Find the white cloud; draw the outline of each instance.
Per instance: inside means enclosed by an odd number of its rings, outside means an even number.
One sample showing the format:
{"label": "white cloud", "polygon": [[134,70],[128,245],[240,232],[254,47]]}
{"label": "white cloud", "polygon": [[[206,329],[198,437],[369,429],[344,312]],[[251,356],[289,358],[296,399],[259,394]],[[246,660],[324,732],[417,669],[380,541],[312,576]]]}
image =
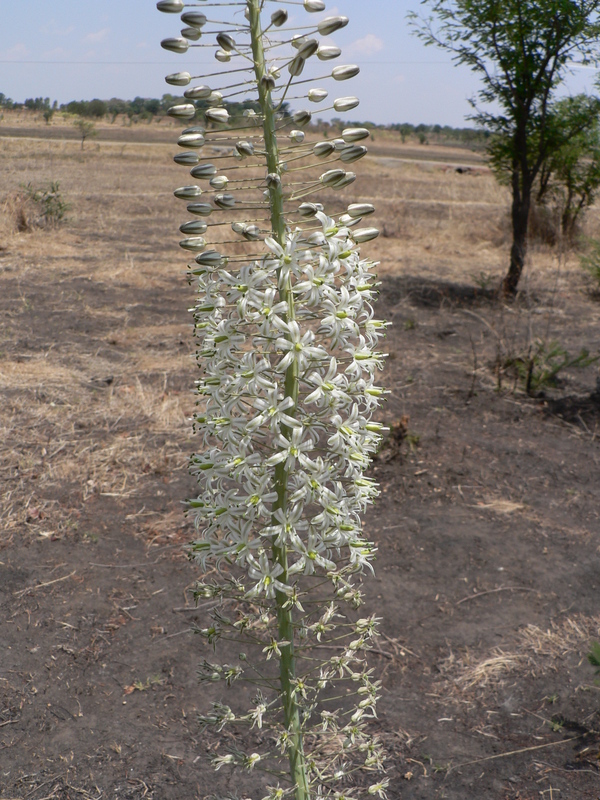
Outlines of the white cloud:
{"label": "white cloud", "polygon": [[7,51],[3,55],[8,59],[20,59],[30,55],[30,52],[24,43],[17,43]]}
{"label": "white cloud", "polygon": [[89,34],[84,37],[84,42],[100,42],[105,39],[110,32],[110,28],[107,27],[102,29],[99,31]]}
{"label": "white cloud", "polygon": [[385,45],[382,39],[371,33],[370,33],[352,43],[346,48],[346,52],[366,56],[374,55],[384,49]]}

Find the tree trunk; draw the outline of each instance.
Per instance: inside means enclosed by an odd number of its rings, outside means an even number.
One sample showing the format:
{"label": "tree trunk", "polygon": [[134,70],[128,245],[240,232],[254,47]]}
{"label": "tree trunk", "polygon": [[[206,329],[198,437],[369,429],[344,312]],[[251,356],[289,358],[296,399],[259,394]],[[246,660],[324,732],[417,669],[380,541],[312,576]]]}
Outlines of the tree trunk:
{"label": "tree trunk", "polygon": [[531,202],[531,187],[526,179],[522,179],[519,168],[513,170],[512,184],[513,196],[511,217],[512,221],[513,242],[512,244],[509,270],[502,283],[502,294],[506,297],[514,297],[517,292],[518,286],[524,266],[527,246],[528,221]]}

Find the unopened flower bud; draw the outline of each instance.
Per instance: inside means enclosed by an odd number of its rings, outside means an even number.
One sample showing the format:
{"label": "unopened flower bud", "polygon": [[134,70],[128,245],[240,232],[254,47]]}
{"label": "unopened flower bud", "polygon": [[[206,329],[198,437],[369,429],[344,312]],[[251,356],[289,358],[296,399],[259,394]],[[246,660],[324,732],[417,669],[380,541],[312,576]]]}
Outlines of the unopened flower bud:
{"label": "unopened flower bud", "polygon": [[236,148],[237,152],[243,156],[250,156],[254,154],[254,147],[252,143],[245,141],[240,141],[236,143]]}
{"label": "unopened flower bud", "polygon": [[342,133],[342,137],[346,143],[350,143],[359,141],[370,137],[370,131],[366,128],[345,128]]}
{"label": "unopened flower bud", "polygon": [[222,63],[226,63],[230,61],[231,57],[230,53],[222,49],[218,49],[215,53],[215,59]]}
{"label": "unopened flower bud", "polygon": [[179,228],[180,232],[184,234],[192,236],[204,234],[207,230],[208,227],[206,223],[199,220],[195,220],[182,224]]}
{"label": "unopened flower bud", "polygon": [[226,108],[210,108],[205,111],[205,118],[210,121],[215,122],[222,123],[226,123],[229,118],[229,114]]}
{"label": "unopened flower bud", "polygon": [[343,112],[351,110],[357,107],[360,101],[356,97],[351,96],[347,97],[337,98],[334,102],[334,109],[339,112]]}
{"label": "unopened flower bud", "polygon": [[268,188],[277,188],[281,186],[281,180],[280,176],[276,173],[269,173],[266,177],[266,184]]}
{"label": "unopened flower bud", "polygon": [[166,50],[176,53],[184,53],[188,50],[189,44],[186,38],[180,37],[170,37],[172,38],[167,38],[161,41],[161,47]]}
{"label": "unopened flower bud", "polygon": [[195,152],[191,151],[189,152],[179,153],[175,155],[173,160],[178,164],[186,166],[195,166],[200,161],[200,156]]}
{"label": "unopened flower bud", "polygon": [[304,7],[307,12],[313,13],[317,13],[325,10],[326,6],[323,0],[304,0]]}
{"label": "unopened flower bud", "polygon": [[167,13],[180,13],[184,8],[184,3],[180,0],[160,0],[157,4],[157,9],[162,12]]}
{"label": "unopened flower bud", "polygon": [[330,155],[334,152],[335,148],[334,144],[331,142],[320,142],[314,145],[313,150],[314,155],[320,158],[326,157]]}
{"label": "unopened flower bud", "polygon": [[242,233],[245,238],[249,241],[255,241],[261,239],[261,235],[260,228],[256,225],[247,225]]}
{"label": "unopened flower bud", "polygon": [[333,140],[333,141],[336,151],[340,151],[344,149],[347,146],[345,141],[343,140],[345,139],[337,138]]}
{"label": "unopened flower bud", "polygon": [[368,151],[365,146],[357,145],[348,145],[340,152],[340,160],[345,163],[352,163],[360,159],[366,155]]}
{"label": "unopened flower bud", "polygon": [[308,96],[309,101],[313,102],[318,103],[324,100],[328,95],[327,90],[319,88],[310,89],[307,96]]}
{"label": "unopened flower bud", "polygon": [[305,59],[300,56],[301,55],[297,55],[288,63],[288,71],[292,77],[297,77],[303,72],[305,64]]}
{"label": "unopened flower bud", "polygon": [[209,203],[192,203],[187,206],[187,212],[200,216],[209,216],[214,209]]}
{"label": "unopened flower bud", "polygon": [[287,21],[288,17],[288,12],[282,9],[279,9],[272,13],[271,18],[271,24],[277,27],[282,26]]}
{"label": "unopened flower bud", "polygon": [[202,237],[196,236],[194,237],[189,237],[180,241],[179,244],[182,248],[192,252],[198,252],[204,250],[206,244],[206,240]]}
{"label": "unopened flower bud", "polygon": [[352,204],[348,206],[347,211],[348,214],[353,217],[357,217],[366,216],[371,214],[375,212],[375,208],[372,204],[366,203],[359,203],[357,204]]}
{"label": "unopened flower bud", "polygon": [[181,30],[181,35],[188,40],[194,41],[198,41],[201,37],[201,31],[195,28],[190,27],[186,27]]}
{"label": "unopened flower bud", "polygon": [[276,82],[274,77],[271,73],[267,73],[261,77],[261,83],[268,91],[272,91],[276,86]]}
{"label": "unopened flower bud", "polygon": [[346,16],[332,16],[326,18],[319,22],[317,27],[320,34],[326,36],[344,27],[348,24],[349,20]]}
{"label": "unopened flower bud", "polygon": [[305,132],[298,130],[292,130],[289,135],[290,140],[294,144],[299,144],[303,142],[305,138]]}
{"label": "unopened flower bud", "polygon": [[319,42],[315,39],[306,39],[301,45],[298,49],[298,56],[302,57],[305,60],[309,58],[317,52],[319,48]]}
{"label": "unopened flower bud", "polygon": [[299,205],[298,211],[302,217],[307,218],[311,218],[315,216],[319,209],[317,204],[306,202]]}
{"label": "unopened flower bud", "polygon": [[293,116],[293,121],[297,124],[302,126],[307,125],[311,120],[313,114],[309,111],[305,110],[301,110],[294,113]]}
{"label": "unopened flower bud", "polygon": [[208,104],[212,106],[216,106],[220,105],[223,101],[223,97],[222,93],[217,91],[213,91],[207,99]]}
{"label": "unopened flower bud", "polygon": [[196,113],[196,107],[190,104],[182,104],[173,106],[168,109],[167,114],[172,117],[179,119],[190,119],[194,117]]}
{"label": "unopened flower bud", "polygon": [[368,228],[364,228],[358,229],[352,233],[352,237],[356,243],[363,243],[374,239],[378,237],[380,232],[377,228],[370,227]]}
{"label": "unopened flower bud", "polygon": [[202,193],[202,189],[199,187],[194,185],[188,186],[180,187],[174,191],[174,195],[178,198],[187,200],[188,199],[193,199],[200,196]]}
{"label": "unopened flower bud", "polygon": [[340,81],[346,80],[354,77],[359,74],[360,68],[356,65],[345,65],[336,67],[332,71],[332,76],[335,80]]}
{"label": "unopened flower bud", "polygon": [[232,223],[231,224],[231,228],[234,233],[243,234],[246,229],[247,225],[246,223],[242,222],[234,222]]}
{"label": "unopened flower bud", "polygon": [[349,214],[345,214],[339,217],[339,223],[346,227],[350,227],[354,225],[359,224],[363,217],[358,217],[354,218]]}
{"label": "unopened flower bud", "polygon": [[217,172],[217,168],[212,164],[204,164],[194,167],[191,171],[191,175],[195,178],[205,179],[209,179],[214,176]]}
{"label": "unopened flower bud", "polygon": [[182,147],[192,147],[201,148],[205,143],[205,136],[201,133],[196,133],[192,132],[188,133],[184,132],[179,137],[177,141],[178,145]]}
{"label": "unopened flower bud", "polygon": [[291,43],[294,48],[298,49],[307,41],[307,37],[301,34],[297,34],[292,37]]}
{"label": "unopened flower bud", "polygon": [[338,181],[345,177],[346,173],[345,170],[337,168],[329,170],[321,175],[319,181],[325,186],[333,187]]}
{"label": "unopened flower bud", "polygon": [[234,196],[230,194],[217,194],[214,199],[215,205],[222,209],[230,209],[234,207],[236,202]]}
{"label": "unopened flower bud", "polygon": [[201,85],[185,90],[184,95],[186,98],[195,100],[198,99],[205,99],[211,96],[212,90],[209,86]]}
{"label": "unopened flower bud", "polygon": [[339,47],[332,45],[327,45],[321,44],[317,51],[317,56],[321,61],[331,60],[336,58],[340,56],[342,51]]}
{"label": "unopened flower bud", "polygon": [[236,46],[235,41],[228,33],[220,32],[217,36],[217,42],[221,48],[227,52],[234,50]]}
{"label": "unopened flower bud", "polygon": [[183,23],[189,26],[197,28],[201,28],[207,23],[207,18],[205,14],[201,12],[189,11],[182,14],[181,19]]}
{"label": "unopened flower bud", "polygon": [[336,182],[332,187],[333,189],[338,190],[342,189],[348,186],[353,183],[356,179],[356,173],[352,172],[346,172],[343,178]]}
{"label": "unopened flower bud", "polygon": [[171,85],[181,86],[185,86],[189,84],[191,80],[191,76],[189,72],[179,72],[170,74],[165,77],[166,82]]}
{"label": "unopened flower bud", "polygon": [[196,262],[201,266],[216,267],[222,266],[227,261],[221,254],[214,250],[208,250],[195,257]]}
{"label": "unopened flower bud", "polygon": [[216,176],[212,178],[209,182],[211,187],[216,190],[220,191],[226,188],[229,182],[229,180],[226,176],[222,175],[223,176]]}

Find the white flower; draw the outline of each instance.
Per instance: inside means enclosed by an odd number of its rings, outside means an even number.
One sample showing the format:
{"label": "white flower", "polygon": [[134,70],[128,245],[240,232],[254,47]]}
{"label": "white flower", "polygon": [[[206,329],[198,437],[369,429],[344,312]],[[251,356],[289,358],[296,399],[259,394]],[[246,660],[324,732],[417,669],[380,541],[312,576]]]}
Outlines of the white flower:
{"label": "white flower", "polygon": [[262,552],[259,556],[258,561],[252,554],[248,555],[248,560],[249,568],[248,573],[250,578],[257,581],[254,587],[245,594],[247,598],[257,597],[262,594],[268,598],[274,598],[277,591],[287,594],[291,593],[292,587],[279,581],[278,577],[284,572],[283,568],[279,563],[271,564],[265,552]]}

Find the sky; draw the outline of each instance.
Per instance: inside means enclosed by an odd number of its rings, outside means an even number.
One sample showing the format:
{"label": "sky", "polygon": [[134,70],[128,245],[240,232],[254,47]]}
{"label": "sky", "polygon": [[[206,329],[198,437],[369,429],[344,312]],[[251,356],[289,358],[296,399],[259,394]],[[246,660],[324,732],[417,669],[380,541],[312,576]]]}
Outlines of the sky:
{"label": "sky", "polygon": [[[176,91],[163,82],[168,72],[190,69],[191,63],[198,67],[197,74],[201,74],[203,63],[213,72],[215,65],[201,48],[183,56],[168,53],[160,47],[160,39],[179,35],[181,24],[177,15],[158,13],[154,0],[29,0],[22,2],[0,0],[0,92],[16,101],[41,96],[64,103],[74,99],[160,97],[165,91]],[[424,46],[411,32],[406,18],[409,11],[424,12],[418,0],[329,0],[326,14],[346,14],[351,23],[330,38],[344,53],[336,63],[358,63],[362,73],[349,84],[342,84],[344,94],[356,94],[361,100],[360,110],[352,112],[353,118],[384,124],[401,122],[450,125],[457,127],[472,125],[465,117],[472,112],[468,100],[476,94],[480,81],[468,68],[454,66],[449,56],[436,48]],[[595,71],[578,68],[566,84],[565,92],[592,91]],[[303,24],[321,18],[291,4],[282,5]],[[278,8],[277,2],[268,2],[269,8]]]}

